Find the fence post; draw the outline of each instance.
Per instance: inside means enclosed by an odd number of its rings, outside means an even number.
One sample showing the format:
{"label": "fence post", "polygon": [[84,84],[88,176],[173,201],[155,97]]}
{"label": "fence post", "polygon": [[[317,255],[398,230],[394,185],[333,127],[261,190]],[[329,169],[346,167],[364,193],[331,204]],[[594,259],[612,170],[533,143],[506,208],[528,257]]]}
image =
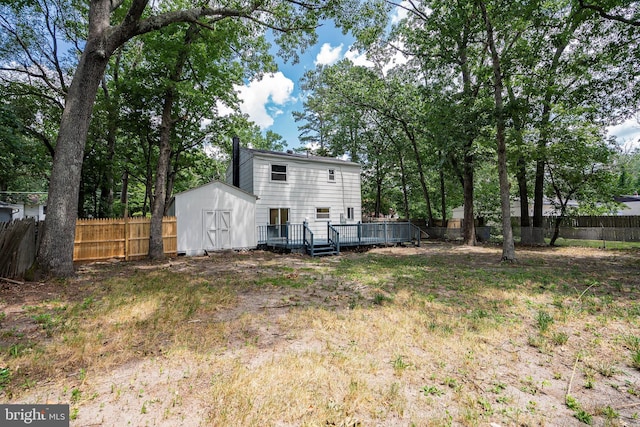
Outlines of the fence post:
{"label": "fence post", "polygon": [[287,221],[285,225],[285,231],[286,245],[288,249],[289,247],[289,221]]}
{"label": "fence post", "polygon": [[362,232],[361,228],[362,226],[361,221],[358,221],[357,225],[358,243],[360,246],[361,242]]}

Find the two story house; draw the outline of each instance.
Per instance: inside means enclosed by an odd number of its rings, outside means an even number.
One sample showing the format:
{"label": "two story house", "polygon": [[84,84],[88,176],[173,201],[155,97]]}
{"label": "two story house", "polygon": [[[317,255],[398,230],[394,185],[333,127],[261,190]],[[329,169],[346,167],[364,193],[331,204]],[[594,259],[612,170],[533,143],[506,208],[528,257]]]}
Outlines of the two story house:
{"label": "two story house", "polygon": [[301,231],[303,222],[313,234],[316,242],[327,241],[329,232],[327,224],[356,224],[361,221],[360,166],[352,162],[331,158],[241,148],[235,143],[233,161],[227,171],[226,182],[215,181],[175,195],[169,207],[169,214],[177,216],[177,250],[179,254],[192,255],[201,255],[208,252],[229,249],[252,249],[261,244],[267,235],[271,238],[288,238],[294,229]]}
{"label": "two story house", "polygon": [[[234,149],[234,157],[226,175],[227,182],[257,197],[255,211],[256,226],[272,226],[307,223],[317,239],[327,239],[327,223],[338,224],[356,224],[362,220],[360,165],[353,162],[332,158],[314,156],[289,152],[286,153],[236,147]],[[286,228],[271,227],[271,232],[284,233]]]}

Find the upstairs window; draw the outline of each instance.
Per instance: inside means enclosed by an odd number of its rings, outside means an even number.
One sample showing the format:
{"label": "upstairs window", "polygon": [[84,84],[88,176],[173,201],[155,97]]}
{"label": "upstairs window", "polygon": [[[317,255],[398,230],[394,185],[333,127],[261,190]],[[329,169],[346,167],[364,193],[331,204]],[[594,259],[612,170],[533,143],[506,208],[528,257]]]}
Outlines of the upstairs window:
{"label": "upstairs window", "polygon": [[278,165],[275,164],[271,165],[271,180],[274,181],[281,181],[286,182],[287,180],[287,166],[285,165]]}
{"label": "upstairs window", "polygon": [[328,182],[335,182],[335,169],[328,169]]}
{"label": "upstairs window", "polygon": [[326,207],[320,207],[316,208],[316,219],[319,220],[326,220],[330,219],[330,208]]}

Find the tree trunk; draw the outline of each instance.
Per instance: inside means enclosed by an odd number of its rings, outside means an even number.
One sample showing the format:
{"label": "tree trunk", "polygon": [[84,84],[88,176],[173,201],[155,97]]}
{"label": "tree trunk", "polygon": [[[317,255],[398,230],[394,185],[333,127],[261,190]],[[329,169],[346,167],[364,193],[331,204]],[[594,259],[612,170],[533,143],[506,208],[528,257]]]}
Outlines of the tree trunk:
{"label": "tree trunk", "polygon": [[[177,162],[177,158],[175,163],[174,163],[170,161],[167,182],[167,186],[165,198],[164,211],[163,216],[167,216],[170,203],[175,183],[177,173],[175,169],[175,165]],[[172,164],[173,163],[173,167]]]}
{"label": "tree trunk", "polygon": [[[442,225],[446,227],[446,221],[447,217],[446,213],[446,188],[445,183],[444,168],[440,166],[439,172],[441,203],[441,211]],[[439,158],[443,158],[442,152],[439,152]]]}
{"label": "tree trunk", "polygon": [[465,154],[463,164],[463,207],[464,211],[463,218],[463,244],[469,246],[475,246],[477,242],[475,230],[474,205],[474,168],[473,155],[469,153],[470,147],[465,146]]}
{"label": "tree trunk", "polygon": [[405,218],[409,221],[410,219],[408,196],[407,182],[403,157],[402,151],[398,150],[399,161],[400,167],[401,177],[401,181],[403,196],[403,206]]}
{"label": "tree trunk", "polygon": [[375,217],[377,218],[381,215],[382,211],[382,203],[381,199],[382,195],[382,183],[383,179],[379,170],[379,166],[377,166],[376,177],[376,188],[375,213]]}
{"label": "tree trunk", "polygon": [[174,99],[172,90],[165,97],[163,109],[160,137],[160,147],[158,161],[156,171],[155,190],[152,205],[149,247],[149,259],[156,260],[164,258],[164,254],[162,234],[162,222],[164,211],[168,170],[171,151],[170,139],[173,127],[173,121],[171,114]]}
{"label": "tree trunk", "polygon": [[120,203],[122,207],[122,216],[129,216],[127,203],[128,201],[128,190],[129,174],[128,170],[125,169],[122,176],[122,182],[120,199]]}
{"label": "tree trunk", "polygon": [[102,178],[100,184],[100,203],[99,216],[105,218],[109,218],[114,216],[113,208],[114,196],[114,170],[113,161],[115,154],[116,137],[118,126],[118,114],[119,103],[115,100],[111,98],[104,78],[103,77],[102,82],[103,91],[105,96],[107,107],[107,148],[106,159]]}
{"label": "tree trunk", "polygon": [[[474,157],[472,153],[473,145],[473,140],[476,138],[470,135],[472,131],[467,130],[468,134],[463,149],[462,185],[463,187],[463,228],[462,232],[464,245],[475,246],[477,242],[475,230],[474,199]],[[468,23],[465,23],[461,39],[458,48],[458,55],[460,59],[461,74],[463,85],[464,97],[463,101],[469,109],[473,103],[471,71],[469,67],[467,49],[469,41],[469,30]]]}
{"label": "tree trunk", "polygon": [[[518,186],[520,205],[520,212],[521,244],[532,244],[532,234],[529,210],[527,174],[526,168],[527,164],[524,157],[521,153],[518,157],[516,167],[516,175]],[[517,108],[512,108],[511,120],[512,118],[516,142],[518,147],[525,147],[523,136],[524,127],[522,118],[520,116]],[[507,91],[511,105],[517,106],[518,101],[512,88],[507,82]]]}
{"label": "tree trunk", "polygon": [[95,41],[88,41],[77,68],[66,99],[58,135],[49,186],[48,201],[45,232],[42,238],[38,256],[38,266],[46,272],[59,276],[68,276],[73,274],[73,254],[81,175],[86,139],[97,91],[108,62],[109,55],[105,55]]}
{"label": "tree trunk", "polygon": [[517,163],[517,177],[520,202],[520,216],[521,238],[521,244],[532,244],[532,236],[531,234],[528,195],[528,190],[526,174],[526,163],[523,157],[519,156]]}
{"label": "tree trunk", "polygon": [[554,231],[552,237],[550,241],[549,246],[555,246],[556,241],[559,236],[560,226],[562,222],[563,219],[563,215],[557,216],[554,222]]}
{"label": "tree trunk", "polygon": [[505,124],[503,100],[502,94],[503,88],[503,78],[500,65],[500,61],[495,43],[493,32],[493,28],[487,13],[485,5],[481,0],[479,3],[487,29],[487,40],[491,54],[494,83],[494,95],[496,111],[496,122],[498,166],[502,219],[503,237],[503,247],[502,260],[512,262],[516,261],[515,254],[515,249],[511,224],[510,207],[510,187],[508,179],[506,152]]}
{"label": "tree trunk", "polygon": [[142,209],[142,216],[146,217],[148,210],[148,205],[152,205],[153,201],[153,169],[152,165],[153,149],[153,141],[150,135],[146,134],[147,144],[146,162],[145,185],[145,196]]}
{"label": "tree trunk", "polygon": [[545,73],[547,78],[544,98],[542,104],[543,109],[539,125],[540,135],[537,146],[536,173],[534,191],[534,207],[532,244],[545,244],[544,237],[543,220],[544,189],[545,177],[545,166],[546,156],[545,152],[549,138],[549,125],[551,121],[551,106],[554,92],[557,90],[556,85],[556,79],[557,71],[561,63],[560,59],[572,38],[573,33],[576,31],[583,19],[572,11],[569,15],[570,19],[562,35],[555,38],[556,48],[549,68]]}
{"label": "tree trunk", "polygon": [[176,120],[172,116],[173,106],[178,96],[175,86],[182,77],[184,66],[188,60],[190,46],[201,28],[191,23],[185,34],[184,43],[176,59],[175,65],[169,76],[169,86],[165,93],[162,117],[160,128],[160,145],[158,162],[156,172],[156,179],[150,228],[149,259],[156,260],[164,258],[162,227],[162,222],[165,210],[167,194],[167,185],[171,152],[171,139]]}
{"label": "tree trunk", "polygon": [[423,169],[422,161],[415,138],[413,134],[408,128],[407,124],[404,122],[402,122],[403,127],[407,136],[411,142],[415,157],[418,169],[420,181],[421,186],[425,200],[427,211],[427,217],[429,225],[433,224],[433,215],[428,188],[427,187]]}

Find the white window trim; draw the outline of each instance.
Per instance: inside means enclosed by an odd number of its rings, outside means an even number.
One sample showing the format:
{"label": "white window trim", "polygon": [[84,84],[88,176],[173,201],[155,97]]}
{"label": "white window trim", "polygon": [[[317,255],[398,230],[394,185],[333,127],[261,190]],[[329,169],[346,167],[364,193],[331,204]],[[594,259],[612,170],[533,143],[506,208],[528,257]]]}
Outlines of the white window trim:
{"label": "white window trim", "polygon": [[[352,221],[355,220],[355,208],[353,207],[347,207],[347,214],[346,216],[348,221]],[[352,215],[350,217],[349,215],[350,211]]]}
{"label": "white window trim", "polygon": [[[277,163],[270,163],[269,166],[269,172],[270,182],[281,183],[283,184],[288,183],[289,176],[289,169],[287,164]],[[284,180],[277,180],[273,179],[273,166],[281,166],[285,167],[285,172],[276,172],[274,173],[280,174],[284,174],[285,178]]]}
{"label": "white window trim", "polygon": [[[315,219],[318,221],[329,221],[330,219],[331,212],[331,208],[329,207],[316,207],[315,210]],[[319,212],[317,211],[320,209],[326,209],[329,211],[325,213],[323,211],[322,215],[327,215],[327,217],[320,217],[318,216]]]}
{"label": "white window trim", "polygon": [[[331,168],[327,169],[327,182],[331,183],[335,183],[336,181],[336,169],[334,168]],[[333,174],[330,172],[333,171]],[[333,180],[332,178],[333,176]]]}

